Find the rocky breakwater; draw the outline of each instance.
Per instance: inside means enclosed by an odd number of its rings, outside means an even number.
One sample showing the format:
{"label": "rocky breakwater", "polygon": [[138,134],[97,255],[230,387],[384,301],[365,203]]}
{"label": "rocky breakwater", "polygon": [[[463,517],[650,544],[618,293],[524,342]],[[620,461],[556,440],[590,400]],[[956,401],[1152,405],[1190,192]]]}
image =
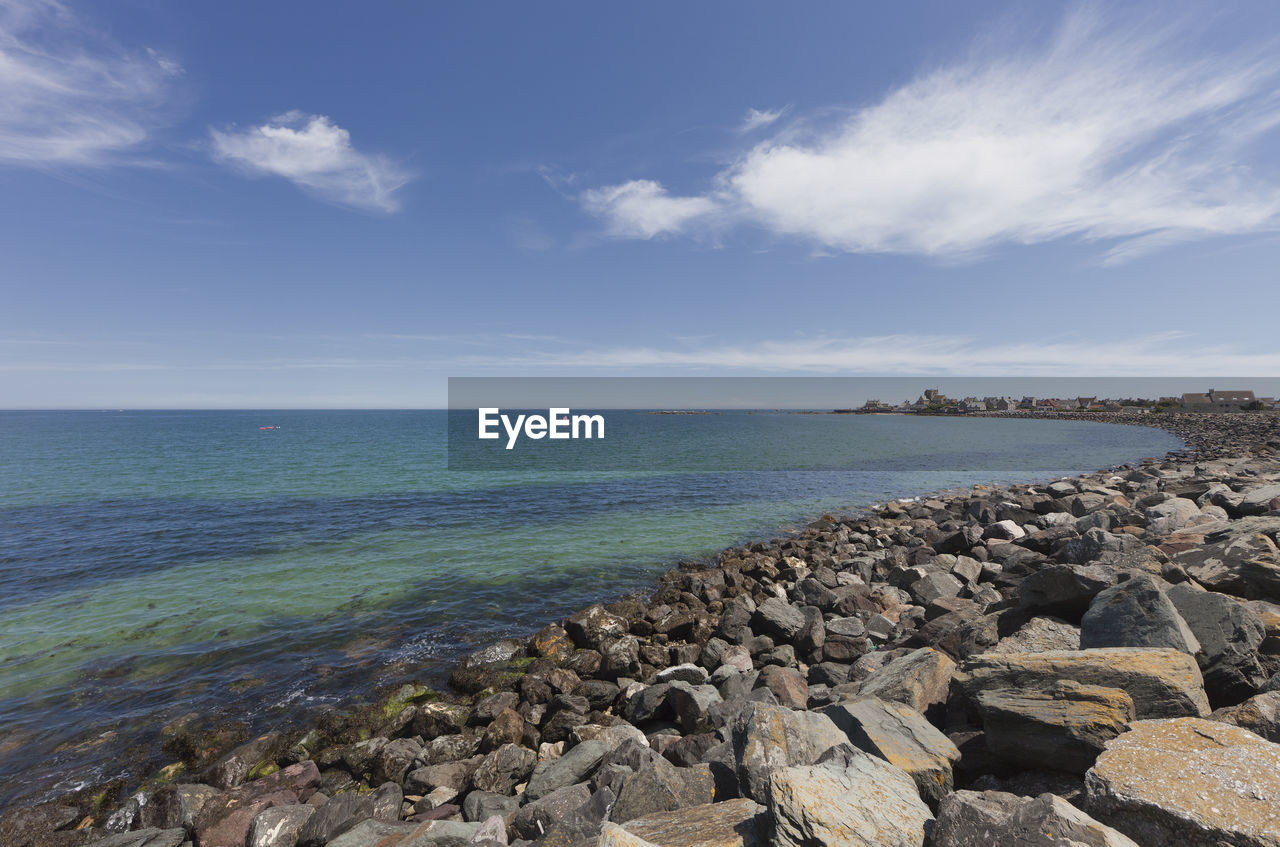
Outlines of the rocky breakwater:
{"label": "rocky breakwater", "polygon": [[714,565],[666,573],[651,597],[589,607],[527,638],[495,644],[461,661],[446,693],[406,685],[370,707],[334,715],[305,735],[268,735],[225,752],[189,743],[184,758],[127,798],[70,798],[11,813],[0,822],[4,847],[419,847],[463,844],[638,847],[873,845],[1280,845],[1280,426],[1273,415],[1180,417],[1194,451],[1050,484],[973,489],[961,496],[892,503],[865,516],[820,520],[793,536],[725,551]]}

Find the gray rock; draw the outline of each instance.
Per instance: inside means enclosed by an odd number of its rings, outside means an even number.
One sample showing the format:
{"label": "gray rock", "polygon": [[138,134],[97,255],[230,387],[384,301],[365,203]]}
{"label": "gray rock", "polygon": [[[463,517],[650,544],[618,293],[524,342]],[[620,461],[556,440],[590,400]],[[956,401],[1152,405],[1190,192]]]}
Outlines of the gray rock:
{"label": "gray rock", "polygon": [[1116,576],[1113,569],[1095,565],[1054,564],[1043,568],[1027,576],[1019,586],[1019,604],[1025,610],[1077,620],[1086,610],[1097,594],[1115,584]]}
{"label": "gray rock", "polygon": [[466,797],[463,803],[463,812],[465,820],[473,822],[482,822],[496,815],[502,817],[515,812],[520,808],[520,802],[517,798],[506,795],[480,791],[472,791]]}
{"label": "gray rock", "polygon": [[135,831],[116,834],[91,842],[87,847],[178,847],[186,841],[186,832],[182,829],[166,829],[148,828]]}
{"label": "gray rock", "polygon": [[503,794],[511,794],[515,786],[529,778],[537,761],[537,755],[531,750],[511,744],[506,744],[485,757],[472,775],[472,784],[479,790]]}
{"label": "gray rock", "polygon": [[1079,650],[1081,646],[1081,629],[1070,624],[1052,617],[1035,617],[1023,625],[1014,633],[1000,640],[989,652],[1000,654],[1029,653],[1056,651],[1072,651]]}
{"label": "gray rock", "polygon": [[616,802],[616,794],[608,787],[602,787],[594,792],[587,802],[555,822],[549,829],[542,843],[548,847],[556,845],[574,845],[597,838],[603,825]]}
{"label": "gray rock", "polygon": [[952,767],[961,756],[956,746],[917,711],[903,704],[883,701],[874,697],[863,697],[854,700],[829,706],[821,711],[849,737],[851,743],[860,750],[876,756],[901,769],[913,778],[922,797],[927,801],[936,802],[952,790],[954,785]]}
{"label": "gray rock", "polygon": [[1129,579],[1099,593],[1081,620],[1080,643],[1081,648],[1108,647],[1169,647],[1195,656],[1201,645],[1174,605],[1151,576],[1138,573]]}
{"label": "gray rock", "polygon": [[914,599],[923,606],[940,599],[957,597],[964,587],[963,583],[949,573],[941,572],[933,572],[912,583],[909,590]]}
{"label": "gray rock", "polygon": [[616,640],[628,634],[630,628],[626,619],[608,612],[601,605],[597,604],[579,612],[568,619],[565,626],[567,633],[578,647],[603,652],[602,645],[607,642]]}
{"label": "gray rock", "polygon": [[586,781],[589,777],[600,765],[603,758],[611,749],[607,743],[599,740],[582,742],[557,759],[548,759],[538,763],[533,770],[525,791],[526,801],[534,801],[542,798],[561,788]]}
{"label": "gray rock", "polygon": [[521,839],[536,840],[542,837],[556,821],[563,819],[586,803],[591,797],[591,789],[585,782],[562,787],[539,799],[525,804],[512,818],[511,826],[512,834]]}
{"label": "gray rock", "polygon": [[1227,707],[1216,710],[1211,714],[1210,719],[1234,725],[1250,731],[1272,742],[1280,743],[1280,691],[1269,691],[1255,696],[1236,706]]}
{"label": "gray rock", "polygon": [[161,787],[152,794],[150,800],[141,810],[140,821],[143,827],[166,829],[178,828],[193,829],[197,817],[207,801],[221,792],[211,786],[199,784],[174,784]]}
{"label": "gray rock", "polygon": [[294,847],[297,843],[302,828],[314,813],[316,808],[305,804],[272,807],[261,812],[254,818],[248,833],[247,847]]}
{"label": "gray rock", "polygon": [[325,847],[329,842],[353,827],[359,822],[372,819],[373,805],[373,795],[344,792],[335,795],[317,809],[306,821],[299,832],[297,843],[298,847]]}
{"label": "gray rock", "polygon": [[774,770],[787,766],[813,764],[827,749],[847,742],[847,737],[827,716],[816,713],[790,710],[780,706],[748,702],[730,722],[730,734],[741,796],[759,801],[767,799],[769,774]]}
{"label": "gray rock", "polygon": [[859,694],[902,703],[922,713],[927,713],[935,707],[945,703],[949,692],[951,676],[957,666],[946,654],[926,646],[894,660],[875,671],[862,682]]}
{"label": "gray rock", "polygon": [[1175,554],[1172,561],[1183,567],[1196,582],[1208,589],[1250,599],[1280,599],[1280,555],[1274,539],[1280,534],[1280,517],[1267,516],[1212,524],[1195,529],[1204,532],[1204,544]]}
{"label": "gray rock", "polygon": [[404,796],[401,786],[393,782],[383,784],[372,793],[372,817],[377,820],[396,822],[400,820]]}
{"label": "gray rock", "polygon": [[688,734],[703,732],[712,728],[710,714],[711,708],[722,700],[719,691],[712,685],[695,685],[682,681],[672,681],[666,695],[666,702],[683,731]]}
{"label": "gray rock", "polygon": [[1266,683],[1267,675],[1260,663],[1256,651],[1265,636],[1265,628],[1259,618],[1243,605],[1222,594],[1197,590],[1185,584],[1172,587],[1168,592],[1168,596],[1197,638],[1201,648],[1197,656],[1211,704],[1217,707],[1236,704],[1254,694]]}
{"label": "gray rock", "polygon": [[598,847],[645,847],[650,844],[665,847],[764,847],[768,842],[762,807],[750,800],[738,799],[689,807],[632,820],[622,826],[606,824]]}
{"label": "gray rock", "polygon": [[805,626],[806,620],[800,609],[779,598],[771,597],[760,604],[751,619],[752,629],[759,633],[764,634],[784,642],[791,642]]}
{"label": "gray rock", "polygon": [[674,666],[658,671],[656,678],[658,682],[668,682],[679,681],[695,685],[701,685],[708,682],[709,675],[707,670],[695,664],[687,663]]}
{"label": "gray rock", "polygon": [[812,847],[816,845],[862,845],[880,847],[920,847],[925,841],[926,829],[933,818],[928,808],[918,795],[914,781],[906,773],[882,760],[846,745],[829,752],[819,764],[778,769],[771,774],[768,795],[768,809],[775,825],[773,844],[779,847]]}
{"label": "gray rock", "polygon": [[998,791],[972,791],[962,790],[948,796],[939,805],[933,840],[935,847],[1062,847],[1066,845],[1085,847],[1140,847],[1135,842],[1121,833],[1093,819],[1058,796],[1047,793],[1033,799]]}
{"label": "gray rock", "polygon": [[663,812],[712,802],[714,798],[714,780],[708,765],[699,765],[688,768],[678,768],[664,759],[658,759],[625,777],[610,816],[611,820],[618,823]]}

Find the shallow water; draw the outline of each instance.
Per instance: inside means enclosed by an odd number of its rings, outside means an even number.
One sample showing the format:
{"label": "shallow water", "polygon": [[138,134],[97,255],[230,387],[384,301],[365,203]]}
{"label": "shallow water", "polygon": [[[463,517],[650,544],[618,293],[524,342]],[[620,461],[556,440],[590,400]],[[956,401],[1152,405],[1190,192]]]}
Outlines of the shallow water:
{"label": "shallow water", "polygon": [[886,499],[984,482],[1044,479],[1164,454],[1182,443],[1160,430],[1082,422],[743,413],[683,417],[610,412],[617,431],[639,432],[696,462],[697,472],[463,472],[446,470],[445,412],[0,412],[0,806],[140,768],[155,754],[158,728],[183,713],[247,721],[255,730],[297,720],[327,703],[357,697],[378,683],[429,673],[476,644],[529,631],[584,604],[645,586],[661,570],[682,558],[702,556],[824,511],[852,510]]}

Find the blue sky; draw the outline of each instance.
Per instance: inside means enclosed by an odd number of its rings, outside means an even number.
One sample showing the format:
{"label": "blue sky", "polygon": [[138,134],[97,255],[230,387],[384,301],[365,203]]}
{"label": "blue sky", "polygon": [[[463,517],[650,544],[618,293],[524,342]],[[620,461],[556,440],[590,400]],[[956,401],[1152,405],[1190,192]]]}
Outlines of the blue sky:
{"label": "blue sky", "polygon": [[1271,2],[1204,4],[906,3],[391,4],[0,0],[0,407],[414,407],[443,405],[448,375],[938,375],[1277,376],[1280,248],[1280,5]]}

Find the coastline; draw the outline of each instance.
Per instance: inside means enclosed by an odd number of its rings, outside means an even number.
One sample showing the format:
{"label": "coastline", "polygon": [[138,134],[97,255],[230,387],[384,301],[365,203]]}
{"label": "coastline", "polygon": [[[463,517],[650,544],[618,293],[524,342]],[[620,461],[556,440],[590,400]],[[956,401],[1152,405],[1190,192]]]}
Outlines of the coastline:
{"label": "coastline", "polygon": [[[1221,480],[1280,473],[1280,416],[1272,413],[979,412],[967,416],[1085,420],[1161,428],[1187,442],[1182,450],[1122,467],[1121,486],[1109,468],[1051,484],[1022,484],[892,502],[868,514],[819,518],[797,533],[722,551],[712,567],[678,567],[658,576],[652,596],[590,607],[544,628],[527,640],[500,642],[464,658],[450,675],[451,692],[406,684],[369,706],[330,716],[310,730],[264,736],[238,745],[173,729],[167,749],[178,759],[126,797],[123,784],[100,786],[0,817],[0,839],[17,847],[89,844],[116,833],[180,830],[200,847],[245,844],[256,817],[273,806],[323,808],[314,798],[363,797],[349,831],[375,820],[389,837],[445,827],[425,844],[457,837],[456,823],[471,831],[497,814],[505,819],[501,840],[538,840],[520,816],[559,790],[586,784],[583,802],[533,822],[578,827],[561,835],[590,841],[592,829],[621,840],[605,821],[628,794],[628,773],[600,781],[604,765],[615,764],[634,777],[659,760],[680,771],[671,794],[704,801],[644,812],[674,815],[714,800],[720,812],[756,821],[735,795],[768,805],[743,758],[739,713],[765,707],[814,712],[854,696],[884,667],[926,648],[937,656],[967,649],[945,641],[980,620],[1005,614],[997,629],[1038,619],[1023,598],[1023,581],[1055,564],[1149,573],[1172,583],[1196,581],[1178,561],[1206,543],[1194,526],[1236,522],[1250,516],[1205,486],[1198,516],[1147,514],[1167,502],[1197,500],[1182,492],[1138,511],[1133,503],[1160,492],[1159,481],[1201,479],[1196,463],[1218,463]],[[598,741],[602,756],[580,778],[543,792],[536,780]],[[967,751],[960,743],[952,787],[996,777],[1009,763],[964,768]],[[1110,537],[1084,561],[1063,563],[1059,554],[1094,530]],[[916,711],[945,726],[953,694],[936,699]],[[620,750],[631,744],[650,752],[610,764],[604,740]],[[266,783],[294,801],[260,805]],[[614,798],[603,815],[583,809],[606,792]],[[1279,617],[1264,621],[1265,639],[1280,640]],[[216,803],[232,803],[239,811],[217,818]],[[411,775],[452,765],[452,774]],[[1065,611],[1056,599],[1041,610]],[[1084,506],[1056,504],[1086,498]]]}

